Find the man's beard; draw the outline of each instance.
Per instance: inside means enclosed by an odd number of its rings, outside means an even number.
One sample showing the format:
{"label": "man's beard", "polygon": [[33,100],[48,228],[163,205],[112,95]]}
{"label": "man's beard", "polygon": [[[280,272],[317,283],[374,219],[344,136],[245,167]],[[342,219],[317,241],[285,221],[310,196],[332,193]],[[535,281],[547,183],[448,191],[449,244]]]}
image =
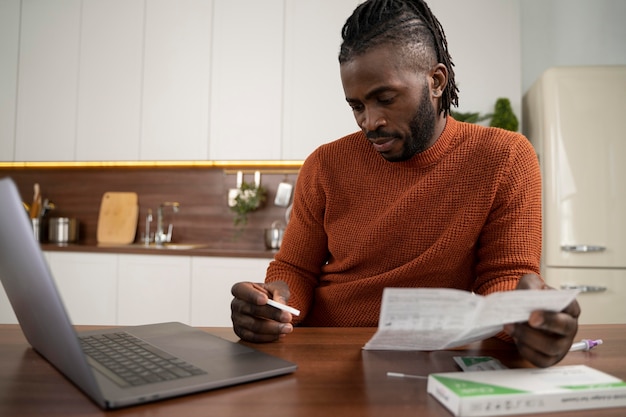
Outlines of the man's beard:
{"label": "man's beard", "polygon": [[405,138],[403,146],[403,151],[399,156],[388,159],[391,162],[397,162],[409,160],[415,155],[424,151],[428,148],[433,136],[435,128],[436,116],[435,111],[429,99],[429,92],[428,88],[424,88],[424,92],[417,110],[409,124],[410,132],[410,137]]}

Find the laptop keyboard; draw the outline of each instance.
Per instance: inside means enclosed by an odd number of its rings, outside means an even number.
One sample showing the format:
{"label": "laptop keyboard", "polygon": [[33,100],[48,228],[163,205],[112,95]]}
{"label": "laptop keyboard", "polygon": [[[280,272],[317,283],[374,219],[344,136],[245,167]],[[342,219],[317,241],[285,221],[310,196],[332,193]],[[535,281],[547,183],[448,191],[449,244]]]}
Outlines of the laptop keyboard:
{"label": "laptop keyboard", "polygon": [[205,374],[206,372],[142,340],[127,333],[121,332],[101,335],[79,337],[83,351],[88,357],[88,362],[119,385],[123,387],[130,386],[136,386]]}

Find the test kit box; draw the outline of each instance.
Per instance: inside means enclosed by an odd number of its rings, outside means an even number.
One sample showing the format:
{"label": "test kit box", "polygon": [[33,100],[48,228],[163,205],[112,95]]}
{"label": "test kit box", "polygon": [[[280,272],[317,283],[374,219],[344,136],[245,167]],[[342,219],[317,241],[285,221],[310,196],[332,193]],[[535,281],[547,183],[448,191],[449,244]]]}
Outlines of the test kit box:
{"label": "test kit box", "polygon": [[542,412],[593,409],[626,406],[626,382],[615,377],[584,365],[558,366],[543,369],[531,368],[468,372],[454,372],[430,374],[428,378],[427,391],[439,401],[456,416],[464,417],[475,416],[500,416]]}

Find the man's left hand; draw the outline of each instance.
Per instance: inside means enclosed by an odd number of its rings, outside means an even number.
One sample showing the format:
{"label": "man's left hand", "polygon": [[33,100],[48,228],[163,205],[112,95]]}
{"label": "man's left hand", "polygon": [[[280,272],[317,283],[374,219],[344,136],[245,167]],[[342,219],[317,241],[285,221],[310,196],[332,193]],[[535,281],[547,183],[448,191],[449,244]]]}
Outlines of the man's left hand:
{"label": "man's left hand", "polygon": [[[506,325],[504,329],[514,340],[521,355],[536,366],[541,367],[546,367],[556,364],[568,353],[578,329],[578,318],[580,314],[579,303],[575,300],[560,312],[540,311],[532,312],[527,322]],[[517,290],[530,289],[551,289],[536,274],[527,274],[522,276],[517,286]]]}

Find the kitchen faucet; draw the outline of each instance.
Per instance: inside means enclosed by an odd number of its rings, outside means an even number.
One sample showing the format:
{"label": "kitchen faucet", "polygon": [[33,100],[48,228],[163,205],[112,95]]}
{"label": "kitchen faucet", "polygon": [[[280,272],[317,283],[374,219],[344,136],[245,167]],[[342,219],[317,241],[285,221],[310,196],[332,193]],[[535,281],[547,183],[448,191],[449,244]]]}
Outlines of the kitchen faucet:
{"label": "kitchen faucet", "polygon": [[161,245],[171,241],[173,226],[170,222],[167,232],[165,232],[164,227],[163,221],[164,217],[164,208],[168,206],[172,208],[173,213],[178,213],[180,205],[178,202],[164,202],[159,205],[157,212],[157,229],[155,233],[155,245]]}
{"label": "kitchen faucet", "polygon": [[148,214],[146,215],[145,224],[145,229],[144,234],[142,238],[143,242],[145,245],[149,245],[151,242],[151,235],[150,231],[151,227],[151,224],[153,220],[152,209],[148,209]]}

